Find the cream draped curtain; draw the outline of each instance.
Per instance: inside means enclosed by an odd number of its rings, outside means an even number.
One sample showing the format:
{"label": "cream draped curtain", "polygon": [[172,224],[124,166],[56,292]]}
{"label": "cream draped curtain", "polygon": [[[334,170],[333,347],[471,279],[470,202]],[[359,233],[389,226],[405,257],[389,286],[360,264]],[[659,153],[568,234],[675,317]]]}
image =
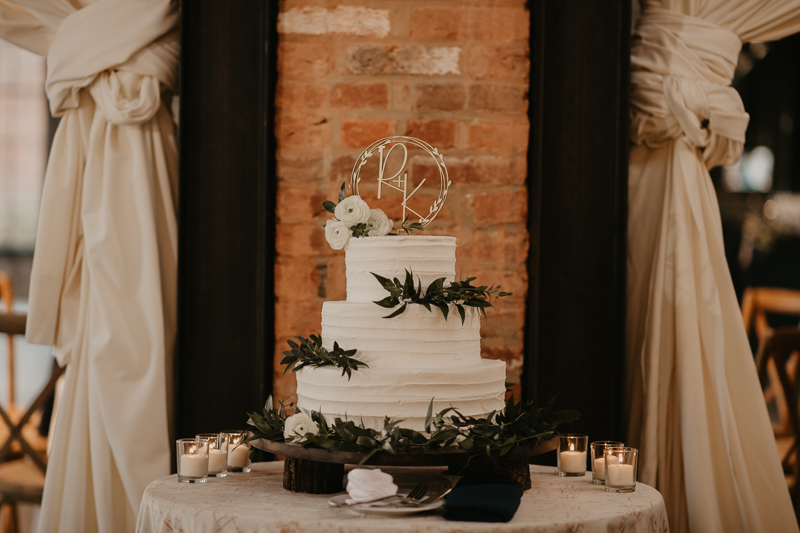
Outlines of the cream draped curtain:
{"label": "cream draped curtain", "polygon": [[47,167],[31,282],[27,335],[29,342],[54,345],[54,355],[67,369],[48,467],[39,532],[132,532],[145,485],[170,472],[168,390],[176,321],[177,207],[177,151],[174,125],[168,104],[177,90],[178,36],[178,2],[161,0],[0,0],[0,37],[48,58],[46,90],[52,114],[61,117]]}
{"label": "cream draped curtain", "polygon": [[716,165],[733,163],[740,157],[749,118],[736,91],[730,86],[742,42],[772,40],[800,31],[800,2],[795,0],[641,0],[642,11],[632,42],[631,107],[631,147],[629,168],[627,373],[630,444],[640,448],[640,480],[657,488],[665,497],[672,532],[719,533],[798,531],[756,371],[724,254],[720,213],[708,170]]}

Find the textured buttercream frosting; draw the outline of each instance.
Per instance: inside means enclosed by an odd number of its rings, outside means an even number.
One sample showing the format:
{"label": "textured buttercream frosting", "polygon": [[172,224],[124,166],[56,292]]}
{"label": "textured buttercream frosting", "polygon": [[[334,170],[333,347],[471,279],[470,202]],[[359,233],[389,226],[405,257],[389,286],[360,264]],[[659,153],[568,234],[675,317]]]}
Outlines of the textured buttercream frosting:
{"label": "textured buttercream frosting", "polygon": [[336,417],[364,422],[365,427],[381,428],[385,417],[404,420],[401,426],[422,431],[430,402],[433,400],[435,413],[452,406],[465,416],[482,416],[494,410],[501,411],[504,406],[505,363],[497,360],[480,360],[477,364],[463,367],[428,368],[418,369],[410,365],[406,368],[377,368],[361,369],[353,373],[350,381],[337,368],[305,368],[297,373],[297,388],[298,406],[305,410],[320,411],[331,423]]}
{"label": "textured buttercream frosting", "polygon": [[366,427],[381,429],[385,417],[403,420],[401,426],[422,431],[430,402],[434,401],[434,413],[452,406],[465,416],[480,417],[504,408],[505,362],[480,358],[480,312],[467,306],[464,323],[452,303],[447,321],[439,308],[427,309],[421,305],[410,303],[402,314],[389,319],[383,318],[395,311],[374,304],[390,294],[374,279],[373,272],[387,278],[404,278],[406,269],[412,271],[416,282],[425,288],[436,279],[445,277],[445,284],[454,280],[456,239],[448,236],[401,236],[351,238],[346,247],[347,301],[330,301],[323,304],[321,333],[325,347],[331,349],[336,341],[342,349],[358,349],[355,358],[370,365],[352,372],[351,380],[336,367],[306,368],[297,373],[297,395],[299,408],[321,412],[331,423],[336,417],[363,422]]}
{"label": "textured buttercream frosting", "polygon": [[401,315],[386,319],[395,309],[386,309],[373,303],[331,301],[323,303],[321,332],[325,348],[331,349],[335,341],[344,349],[358,348],[357,358],[372,367],[412,367],[417,368],[474,365],[480,362],[480,313],[476,308],[465,307],[465,320],[463,324],[454,305],[450,305],[450,311],[446,320],[438,308],[432,307],[431,311],[418,304],[409,304]]}
{"label": "textured buttercream frosting", "polygon": [[438,278],[445,278],[445,285],[455,279],[456,241],[455,237],[410,235],[408,236],[395,236],[352,238],[347,242],[345,259],[346,267],[347,301],[356,302],[371,302],[385,298],[388,294],[371,273],[391,279],[396,277],[402,281],[405,276],[405,270],[412,271],[415,281],[419,278],[424,288]]}

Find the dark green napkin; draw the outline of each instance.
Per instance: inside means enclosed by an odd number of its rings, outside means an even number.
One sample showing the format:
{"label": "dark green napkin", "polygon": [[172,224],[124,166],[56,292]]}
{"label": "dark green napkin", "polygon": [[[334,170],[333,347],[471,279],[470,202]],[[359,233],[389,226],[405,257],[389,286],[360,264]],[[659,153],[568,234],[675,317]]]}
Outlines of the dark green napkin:
{"label": "dark green napkin", "polygon": [[482,476],[471,478],[467,476],[462,478],[450,494],[446,497],[444,516],[445,520],[483,522],[507,522],[511,520],[519,507],[522,494],[522,490],[517,485],[513,484],[502,478]]}

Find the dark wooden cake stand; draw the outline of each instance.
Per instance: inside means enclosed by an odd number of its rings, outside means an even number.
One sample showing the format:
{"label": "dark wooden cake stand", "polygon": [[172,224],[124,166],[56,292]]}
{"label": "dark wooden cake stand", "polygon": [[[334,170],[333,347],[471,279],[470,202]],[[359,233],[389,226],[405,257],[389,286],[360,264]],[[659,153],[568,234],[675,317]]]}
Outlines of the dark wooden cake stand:
{"label": "dark wooden cake stand", "polygon": [[[558,446],[560,438],[556,436],[535,446],[519,446],[497,460],[501,467],[497,468],[486,455],[476,451],[466,451],[456,447],[441,448],[432,450],[397,454],[379,452],[373,455],[366,464],[373,466],[429,467],[436,466],[448,466],[450,474],[459,474],[484,472],[498,474],[508,477],[526,490],[531,488],[528,458],[555,450]],[[365,457],[364,453],[335,451],[316,448],[304,448],[298,445],[261,439],[253,441],[252,445],[265,451],[285,457],[283,485],[286,490],[316,494],[331,494],[343,491],[344,464],[357,464]]]}

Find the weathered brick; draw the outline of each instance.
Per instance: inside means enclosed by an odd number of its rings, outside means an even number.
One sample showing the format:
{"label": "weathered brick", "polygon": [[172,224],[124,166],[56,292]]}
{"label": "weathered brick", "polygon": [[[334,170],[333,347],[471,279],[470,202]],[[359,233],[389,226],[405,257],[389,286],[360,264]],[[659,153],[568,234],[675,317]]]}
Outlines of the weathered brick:
{"label": "weathered brick", "polygon": [[[379,138],[394,134],[398,123],[404,126],[400,131],[424,138],[438,148],[454,147],[464,149],[444,157],[453,183],[445,208],[423,234],[458,237],[458,275],[477,275],[480,282],[499,283],[516,294],[497,301],[483,330],[484,354],[506,360],[507,380],[517,383],[522,369],[524,298],[527,287],[526,259],[528,251],[526,181],[527,118],[524,97],[528,74],[527,41],[529,19],[524,0],[473,0],[462,6],[418,0],[365,3],[369,7],[331,0],[281,0],[277,125],[278,212],[276,282],[276,300],[281,312],[276,317],[275,362],[281,361],[286,338],[319,330],[321,302],[345,298],[344,252],[332,250],[324,239],[323,223],[331,216],[320,207],[323,200],[335,200],[340,184],[348,181],[359,150]],[[410,204],[424,215],[439,193],[439,176],[432,159],[412,153],[407,168],[412,188],[423,179],[427,180]],[[379,207],[398,223],[401,218],[400,195],[393,191],[377,201],[372,183],[362,194],[372,207]],[[295,391],[294,376],[275,365],[274,391],[277,399]],[[365,166],[362,177],[373,182],[378,170]],[[496,197],[511,194],[511,204]]]}
{"label": "weathered brick", "polygon": [[466,101],[466,91],[463,85],[455,84],[442,84],[438,85],[429,84],[416,86],[416,105],[417,109],[439,110],[446,111],[454,111],[463,109]]}
{"label": "weathered brick", "polygon": [[330,143],[330,124],[326,117],[315,115],[292,115],[281,113],[276,118],[276,133],[277,143],[280,148],[293,148],[322,149]]}
{"label": "weathered brick", "polygon": [[281,301],[289,300],[312,301],[318,297],[320,278],[316,262],[306,257],[288,257],[279,255],[278,259],[275,265],[275,295]]}
{"label": "weathered brick", "polygon": [[488,192],[466,195],[476,224],[491,223],[498,224],[525,221],[527,216],[527,195],[521,194],[517,191],[500,191],[496,192]]}
{"label": "weathered brick", "polygon": [[326,200],[318,191],[317,184],[312,182],[306,183],[278,182],[278,189],[277,216],[279,224],[288,224],[297,223],[306,224],[325,213],[321,205]]}
{"label": "weathered brick", "polygon": [[523,7],[504,8],[493,6],[471,8],[468,13],[467,32],[468,38],[475,40],[502,42],[517,40],[529,40],[530,14],[528,10]]}
{"label": "weathered brick", "polygon": [[468,71],[471,76],[480,79],[504,79],[520,81],[527,81],[530,69],[528,44],[510,45],[501,45],[487,44],[472,46],[470,50]]}
{"label": "weathered brick", "polygon": [[500,360],[508,362],[522,357],[522,350],[519,348],[512,348],[499,346],[495,347],[482,345],[481,350],[481,354],[482,358]]}
{"label": "weathered brick", "polygon": [[[278,300],[280,312],[276,313],[275,324],[275,330],[276,339],[283,340],[283,344],[286,339],[298,335],[301,330],[306,337],[311,331],[318,331],[320,326],[322,301],[300,301],[296,299],[288,298]],[[280,348],[286,349],[284,343]]]}
{"label": "weathered brick", "polygon": [[323,246],[327,245],[324,236],[324,229],[313,222],[305,222],[307,223],[289,224],[281,224],[280,231],[276,231],[276,251],[279,258],[286,257],[316,257]]}
{"label": "weathered brick", "polygon": [[280,79],[277,85],[276,97],[275,100],[277,108],[298,109],[310,109],[322,107],[326,104],[328,97],[328,88],[323,85],[312,84],[305,82],[293,82]]}
{"label": "weathered brick", "polygon": [[[450,178],[455,185],[460,187],[466,184],[475,185],[485,184],[493,186],[524,185],[527,177],[527,163],[523,154],[499,157],[492,155],[465,158],[445,157],[445,162]],[[422,178],[435,179],[438,175],[438,167],[430,157],[413,157],[410,164],[414,176],[419,182]]]}
{"label": "weathered brick", "polygon": [[469,108],[477,110],[482,110],[505,113],[526,113],[528,108],[528,92],[527,87],[513,86],[481,85],[472,85],[469,91]]}
{"label": "weathered brick", "polygon": [[319,182],[320,177],[324,175],[324,157],[319,153],[308,153],[306,152],[301,154],[293,153],[289,150],[279,150],[276,158],[277,162],[276,169],[278,179],[283,181],[306,182],[310,181]]}
{"label": "weathered brick", "polygon": [[353,47],[348,50],[347,67],[350,72],[361,74],[401,74],[434,75],[461,74],[460,63],[461,47],[428,47],[417,45],[387,46],[366,45]]}
{"label": "weathered brick", "polygon": [[[330,177],[329,182],[338,190],[342,183],[347,183],[349,188],[349,184],[353,168],[356,161],[356,154],[337,157],[331,165]],[[331,198],[331,200],[335,200],[335,198]]]}
{"label": "weathered brick", "polygon": [[387,109],[389,101],[389,91],[387,83],[341,83],[333,86],[331,93],[331,105],[335,107],[345,108],[368,109]]}
{"label": "weathered brick", "polygon": [[470,124],[469,129],[469,148],[476,149],[484,148],[514,150],[527,150],[529,129],[526,118],[522,124],[522,118],[521,120],[503,124]]}
{"label": "weathered brick", "polygon": [[525,262],[528,256],[529,236],[527,231],[521,222],[520,227],[514,231],[505,231],[505,225],[490,226],[482,227],[480,231],[473,232],[472,241],[459,241],[458,252],[458,261],[477,260],[487,259],[491,264],[519,265]]}
{"label": "weathered brick", "polygon": [[345,147],[365,147],[377,140],[384,137],[395,135],[395,125],[393,120],[383,119],[373,119],[343,118],[341,127],[339,145]]}
{"label": "weathered brick", "polygon": [[327,257],[327,291],[326,300],[338,301],[346,299],[346,282],[345,269],[344,252],[340,251]]}
{"label": "weathered brick", "polygon": [[450,7],[425,7],[412,10],[411,36],[418,38],[447,39],[463,39],[465,26],[464,19],[463,10]]}
{"label": "weathered brick", "polygon": [[421,139],[438,149],[447,148],[451,148],[456,146],[456,136],[457,122],[454,120],[408,120],[405,135]]}
{"label": "weathered brick", "polygon": [[278,49],[278,62],[277,66],[279,74],[286,76],[292,76],[302,78],[324,79],[329,73],[332,67],[331,47],[326,42],[280,42]]}
{"label": "weathered brick", "polygon": [[305,6],[286,10],[279,14],[278,27],[279,33],[290,33],[316,35],[333,34],[339,34],[361,36],[386,37],[390,32],[389,10],[373,9],[360,6],[338,6],[332,10],[319,6]]}

